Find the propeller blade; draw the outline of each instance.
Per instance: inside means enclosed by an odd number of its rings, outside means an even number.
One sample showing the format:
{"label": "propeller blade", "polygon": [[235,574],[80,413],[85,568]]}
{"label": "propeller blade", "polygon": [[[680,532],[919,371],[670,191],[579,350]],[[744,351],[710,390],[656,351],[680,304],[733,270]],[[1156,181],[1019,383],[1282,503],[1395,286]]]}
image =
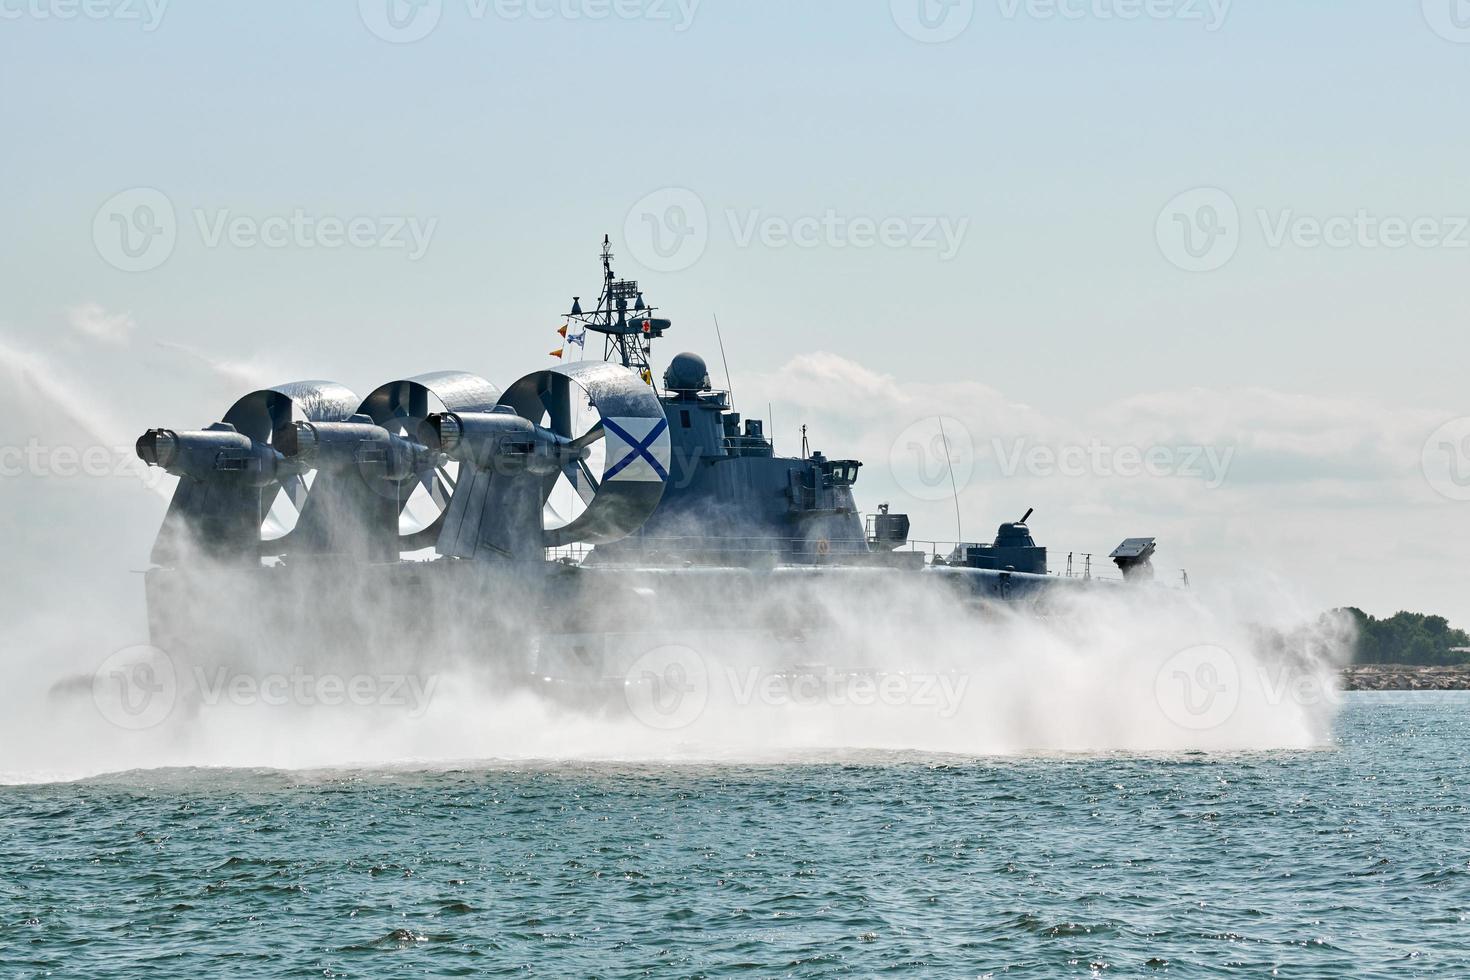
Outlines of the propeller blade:
{"label": "propeller blade", "polygon": [[584,435],[570,443],[569,448],[578,451],[582,450],[593,444],[600,439],[605,438],[605,429],[600,421]]}
{"label": "propeller blade", "polygon": [[303,509],[307,497],[308,489],[304,479],[300,474],[294,474],[285,478],[282,485],[288,498],[298,513]]}
{"label": "propeller blade", "polygon": [[540,393],[540,397],[549,417],[549,428],[560,437],[571,438],[572,415],[571,398],[571,382],[566,376],[551,373],[547,378],[548,384]]}
{"label": "propeller blade", "polygon": [[440,467],[426,477],[425,484],[436,507],[442,510],[447,507],[455,486],[454,482],[444,468]]}
{"label": "propeller blade", "polygon": [[566,464],[563,470],[563,474],[582,500],[584,505],[590,505],[597,492],[598,487],[595,479],[590,469],[582,459]]}

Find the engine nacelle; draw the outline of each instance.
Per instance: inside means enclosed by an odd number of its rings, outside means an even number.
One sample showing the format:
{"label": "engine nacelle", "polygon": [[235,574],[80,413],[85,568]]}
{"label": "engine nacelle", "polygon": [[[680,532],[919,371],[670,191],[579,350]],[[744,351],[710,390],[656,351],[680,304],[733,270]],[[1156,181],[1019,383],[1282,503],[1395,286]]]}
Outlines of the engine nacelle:
{"label": "engine nacelle", "polygon": [[281,468],[281,458],[270,446],[258,444],[227,423],[218,423],[205,430],[180,432],[167,429],[151,429],[138,439],[136,449],[137,456],[148,465],[161,468],[173,475],[206,483],[221,474],[232,474],[231,478],[256,487],[265,487],[277,479]]}
{"label": "engine nacelle", "polygon": [[393,434],[366,419],[343,422],[296,422],[276,432],[273,442],[285,458],[308,468],[339,471],[356,468],[366,480],[402,481],[439,462],[442,455],[408,439]]}
{"label": "engine nacelle", "polygon": [[558,473],[567,462],[585,457],[586,451],[571,448],[568,440],[508,410],[500,410],[490,413],[443,413],[429,416],[428,428],[439,449],[455,461],[499,475],[522,474],[542,478]]}

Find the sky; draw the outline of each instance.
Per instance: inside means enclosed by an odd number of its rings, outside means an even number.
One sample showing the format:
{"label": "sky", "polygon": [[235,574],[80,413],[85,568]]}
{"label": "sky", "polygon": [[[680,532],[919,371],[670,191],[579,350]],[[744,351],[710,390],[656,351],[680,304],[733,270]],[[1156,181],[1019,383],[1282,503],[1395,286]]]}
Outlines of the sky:
{"label": "sky", "polygon": [[[865,459],[859,499],[912,512],[920,539],[988,538],[995,524],[1036,506],[1035,532],[1053,551],[1104,554],[1126,535],[1159,535],[1163,575],[1187,568],[1195,581],[1271,575],[1310,604],[1440,612],[1470,627],[1470,433],[1465,286],[1470,279],[1470,134],[1463,122],[1470,70],[1470,10],[1462,0],[1256,0],[367,0],[318,4],[141,0],[0,0],[0,221],[0,352],[7,392],[1,427],[11,541],[89,558],[99,577],[142,567],[168,491],[127,474],[58,477],[57,447],[126,449],[145,427],[206,425],[253,385],[325,376],[365,393],[384,381],[438,368],[472,370],[503,386],[544,365],[572,295],[595,296],[598,243],[611,234],[620,274],[636,277],[676,325],[658,356],[693,348],[718,361],[712,318],[719,316],[741,410],[770,418],[781,450],[796,450],[801,423],[827,454]],[[946,454],[957,462],[961,531],[936,469]],[[45,460],[14,467],[15,451],[36,445]]]}

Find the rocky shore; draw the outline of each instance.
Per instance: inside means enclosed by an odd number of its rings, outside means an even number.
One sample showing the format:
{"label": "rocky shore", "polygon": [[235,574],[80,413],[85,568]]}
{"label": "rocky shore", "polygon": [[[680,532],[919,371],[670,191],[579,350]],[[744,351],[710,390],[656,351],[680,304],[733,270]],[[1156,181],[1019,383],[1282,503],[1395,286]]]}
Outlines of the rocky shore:
{"label": "rocky shore", "polygon": [[1345,667],[1341,673],[1346,691],[1459,691],[1470,690],[1470,666],[1433,667],[1391,664],[1363,664]]}

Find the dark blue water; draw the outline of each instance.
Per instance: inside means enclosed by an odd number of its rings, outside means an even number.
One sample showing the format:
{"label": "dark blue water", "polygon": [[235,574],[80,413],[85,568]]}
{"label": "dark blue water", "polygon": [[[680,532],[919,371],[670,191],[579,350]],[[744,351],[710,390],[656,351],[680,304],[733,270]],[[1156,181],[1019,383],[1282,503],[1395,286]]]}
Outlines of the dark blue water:
{"label": "dark blue water", "polygon": [[1352,977],[1470,976],[1470,696],[1355,696],[1341,715],[1334,749],[1221,757],[989,759],[864,755],[763,768],[554,765],[427,772],[164,771],[0,790],[0,975],[70,977],[584,975],[612,976],[912,974],[1026,977],[1113,975]]}

